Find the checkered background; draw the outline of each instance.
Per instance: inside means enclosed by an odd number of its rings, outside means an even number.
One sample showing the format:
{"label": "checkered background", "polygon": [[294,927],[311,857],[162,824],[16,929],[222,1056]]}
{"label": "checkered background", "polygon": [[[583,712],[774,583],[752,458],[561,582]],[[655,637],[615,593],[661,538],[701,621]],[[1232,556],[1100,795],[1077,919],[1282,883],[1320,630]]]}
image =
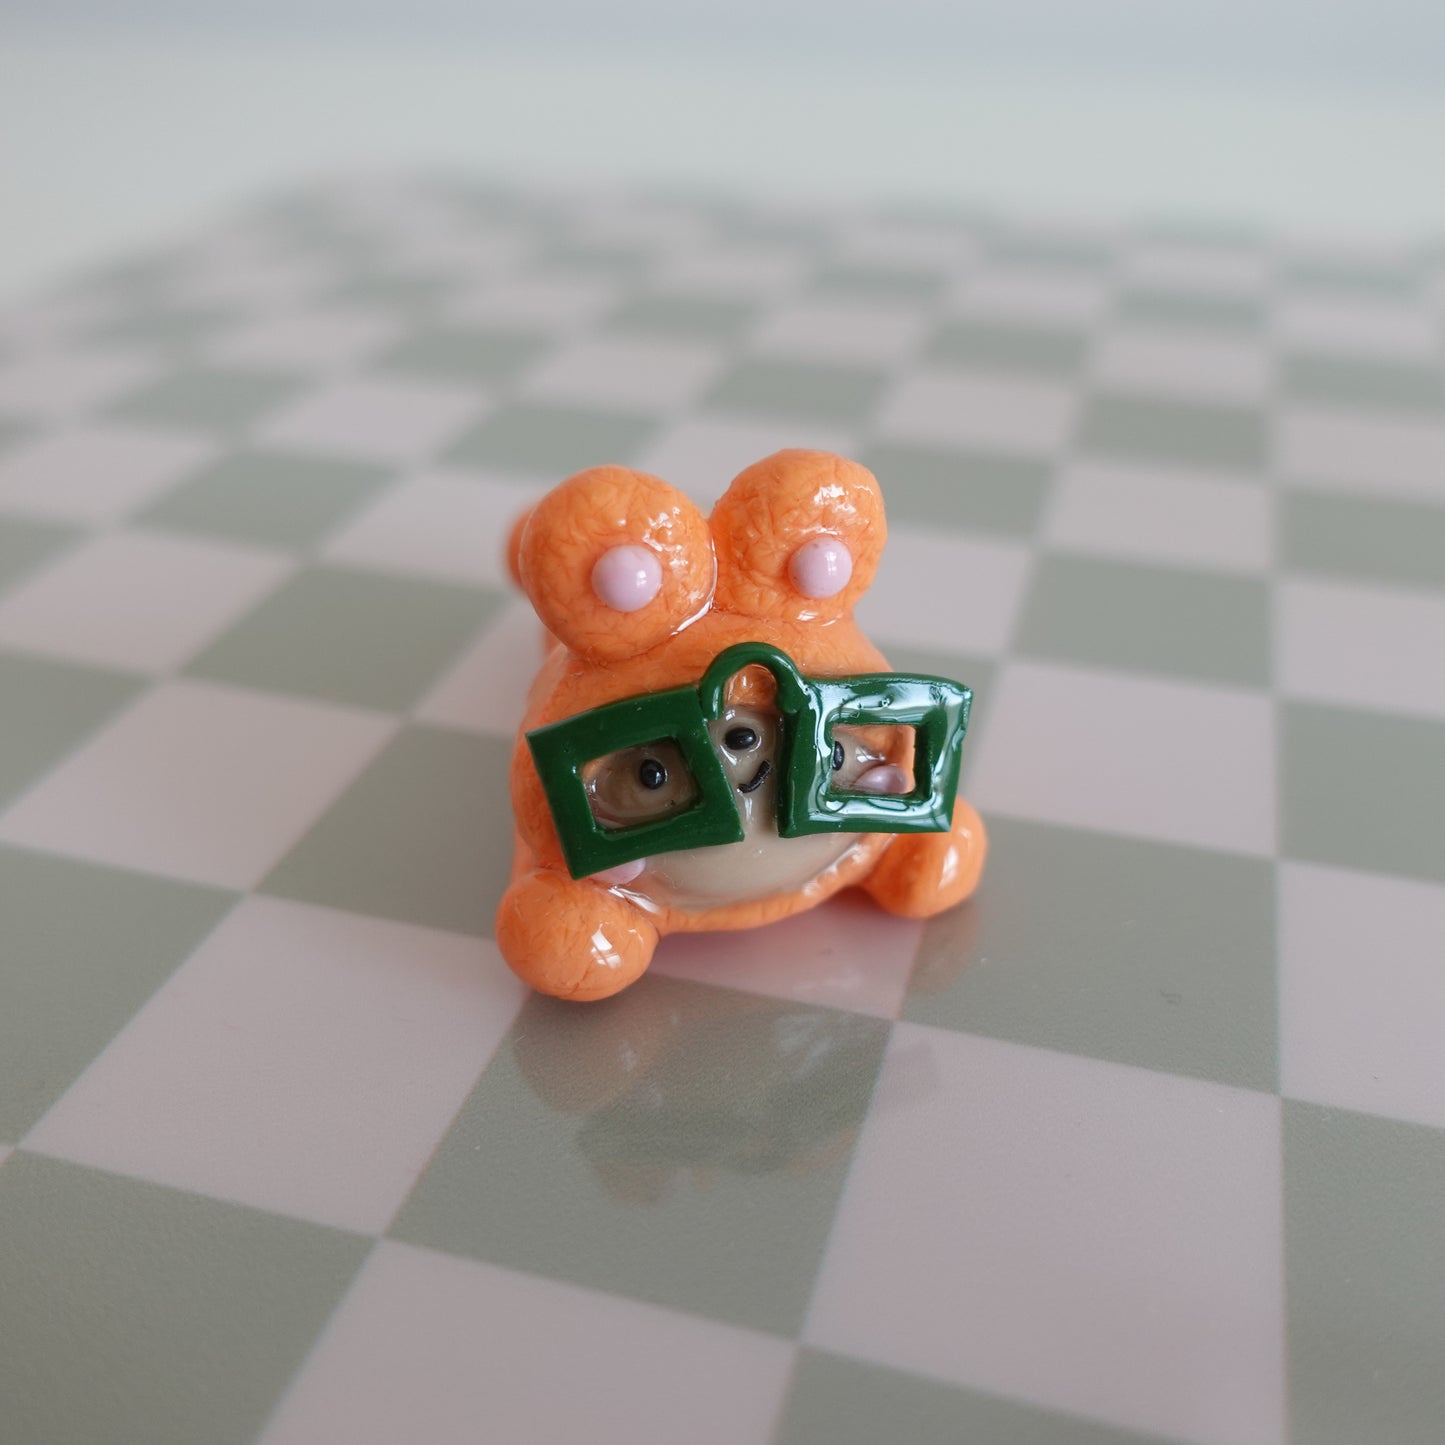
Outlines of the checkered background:
{"label": "checkered background", "polygon": [[[1026,225],[991,215],[788,210],[676,195],[543,195],[451,184],[337,186],[280,201],[173,251],[99,274],[0,317],[0,1432],[13,1445],[365,1442],[966,1442],[1439,1443],[1445,1427],[1445,246],[1369,254],[1221,230]],[[712,500],[741,466],[785,444],[826,447],[863,459],[882,479],[893,533],[863,620],[896,663],[956,675],[978,694],[964,782],[991,825],[994,854],[975,902],[923,926],[844,900],[765,931],[666,940],[651,976],[615,1002],[581,1009],[523,996],[490,938],[510,853],[505,763],[537,637],[498,564],[505,524],[530,497],[583,464],[628,461]]]}

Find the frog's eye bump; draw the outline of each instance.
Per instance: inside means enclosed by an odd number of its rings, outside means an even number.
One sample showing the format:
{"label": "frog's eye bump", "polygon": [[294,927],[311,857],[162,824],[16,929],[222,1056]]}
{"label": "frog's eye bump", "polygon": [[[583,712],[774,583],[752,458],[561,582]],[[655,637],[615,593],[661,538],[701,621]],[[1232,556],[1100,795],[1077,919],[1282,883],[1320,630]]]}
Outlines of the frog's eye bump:
{"label": "frog's eye bump", "polygon": [[794,552],[789,562],[789,575],[793,585],[802,595],[815,600],[833,597],[845,588],[852,577],[853,559],[848,547],[836,537],[820,536],[806,543]]}
{"label": "frog's eye bump", "polygon": [[662,585],[662,568],[657,554],[648,547],[638,544],[622,544],[610,548],[599,557],[591,572],[591,587],[598,599],[615,611],[629,613],[640,609],[656,597]]}

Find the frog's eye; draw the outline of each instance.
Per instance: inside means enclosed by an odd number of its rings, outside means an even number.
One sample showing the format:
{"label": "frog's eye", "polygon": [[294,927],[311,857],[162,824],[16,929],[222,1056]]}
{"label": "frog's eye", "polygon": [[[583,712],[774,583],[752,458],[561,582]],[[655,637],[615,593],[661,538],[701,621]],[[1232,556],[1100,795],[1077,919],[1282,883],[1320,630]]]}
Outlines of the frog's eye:
{"label": "frog's eye", "polygon": [[583,770],[583,782],[594,817],[604,829],[617,829],[665,817],[693,806],[699,793],[678,744],[667,738],[650,743],[623,749],[588,763]]}
{"label": "frog's eye", "polygon": [[542,499],[510,541],[513,568],[545,626],[574,652],[593,661],[616,661],[637,655],[660,644],[707,606],[715,582],[712,540],[702,515],[686,496],[658,478],[617,466],[602,466],[572,476]]}
{"label": "frog's eye", "polygon": [[757,730],[747,726],[736,726],[729,729],[724,736],[724,742],[728,749],[735,753],[750,751],[755,748],[760,740]]}
{"label": "frog's eye", "polygon": [[717,548],[719,569],[715,603],[720,609],[757,617],[826,622],[847,616],[872,580],[886,535],[882,499],[876,480],[865,467],[830,453],[787,449],[741,471],[714,508],[709,521]]}

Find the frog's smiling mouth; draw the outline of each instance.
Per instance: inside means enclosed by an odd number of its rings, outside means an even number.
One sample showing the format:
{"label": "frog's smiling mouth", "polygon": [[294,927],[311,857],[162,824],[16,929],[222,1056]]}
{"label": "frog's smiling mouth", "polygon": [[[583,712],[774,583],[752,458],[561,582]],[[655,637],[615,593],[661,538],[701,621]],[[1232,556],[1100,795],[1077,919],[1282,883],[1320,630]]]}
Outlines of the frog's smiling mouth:
{"label": "frog's smiling mouth", "polygon": [[738,791],[745,793],[750,793],[760,787],[771,772],[771,763],[764,758],[752,779],[747,783],[738,785]]}

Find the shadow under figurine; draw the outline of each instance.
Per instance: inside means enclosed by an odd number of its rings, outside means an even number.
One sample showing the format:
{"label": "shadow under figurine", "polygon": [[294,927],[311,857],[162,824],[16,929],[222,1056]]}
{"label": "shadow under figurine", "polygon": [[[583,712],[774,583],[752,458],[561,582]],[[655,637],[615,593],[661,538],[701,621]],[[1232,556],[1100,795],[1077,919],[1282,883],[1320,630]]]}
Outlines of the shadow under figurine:
{"label": "shadow under figurine", "polygon": [[618,466],[593,467],[558,485],[513,527],[510,566],[550,635],[548,654],[530,692],[510,769],[517,838],[513,878],[499,906],[496,939],[511,969],[542,993],[579,1000],[608,998],[640,977],[666,932],[749,928],[810,908],[843,888],[858,887],[895,915],[927,917],[963,901],[975,888],[987,852],[983,823],[956,791],[971,693],[947,679],[894,673],[853,621],[853,607],[872,581],[887,534],[880,488],[866,468],[832,454],[789,449],[744,469],[706,519],[685,495],[659,479]]}

